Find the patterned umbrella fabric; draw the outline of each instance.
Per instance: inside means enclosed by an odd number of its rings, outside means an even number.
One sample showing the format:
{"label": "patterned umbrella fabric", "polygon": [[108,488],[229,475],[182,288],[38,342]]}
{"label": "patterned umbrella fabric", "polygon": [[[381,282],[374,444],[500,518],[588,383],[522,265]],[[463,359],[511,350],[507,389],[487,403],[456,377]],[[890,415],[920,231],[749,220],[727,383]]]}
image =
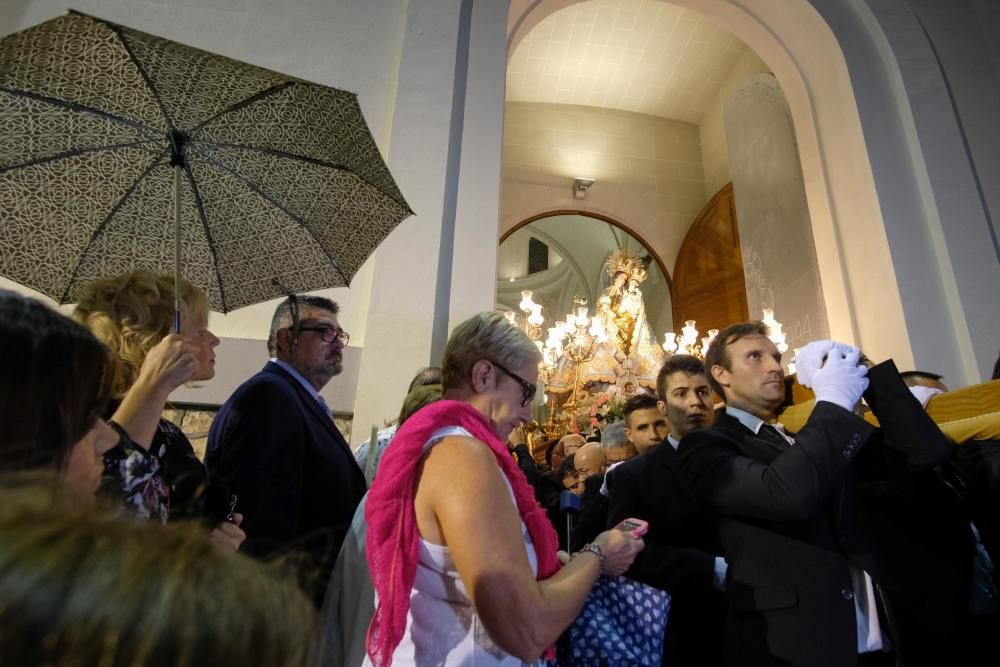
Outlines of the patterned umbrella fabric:
{"label": "patterned umbrella fabric", "polygon": [[207,291],[212,309],[224,312],[283,295],[285,290],[304,291],[347,285],[359,267],[410,210],[388,170],[369,131],[354,94],[300,80],[88,16],[73,12],[0,40],[0,274],[66,303],[72,301],[76,287],[94,278],[139,268],[170,272],[174,266],[174,161],[183,166],[179,214],[184,276]]}

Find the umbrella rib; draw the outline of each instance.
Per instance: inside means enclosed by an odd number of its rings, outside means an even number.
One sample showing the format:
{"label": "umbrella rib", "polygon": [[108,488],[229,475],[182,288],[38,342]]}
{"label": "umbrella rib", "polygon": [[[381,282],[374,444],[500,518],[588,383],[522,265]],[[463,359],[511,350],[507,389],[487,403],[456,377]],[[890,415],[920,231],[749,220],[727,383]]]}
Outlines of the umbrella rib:
{"label": "umbrella rib", "polygon": [[262,186],[232,169],[217,159],[201,151],[197,151],[206,161],[225,171],[242,182],[302,227],[313,239],[326,256],[328,260],[344,281],[346,287],[350,282],[342,271],[337,261],[328,253],[304,220],[294,213],[263,190]]}
{"label": "umbrella rib", "polygon": [[46,163],[66,158],[78,156],[99,151],[110,150],[121,148],[136,148],[152,142],[154,140],[139,141],[105,145],[71,150],[45,157],[34,159],[24,162],[11,165],[0,166],[0,173],[4,173],[12,170]]}
{"label": "umbrella rib", "polygon": [[149,136],[150,140],[156,140],[161,137],[161,133],[155,129],[144,124],[79,103],[66,101],[32,92],[0,85],[0,90],[18,96],[26,97],[47,103],[56,106],[74,111],[92,114],[106,119],[141,131]]}
{"label": "umbrella rib", "polygon": [[168,132],[175,128],[172,117],[166,108],[160,95],[158,90],[153,83],[145,68],[135,54],[130,43],[126,38],[121,26],[110,22],[99,19],[94,19],[104,23],[115,33],[122,45],[126,53],[145,82],[149,90],[159,107],[167,125]]}
{"label": "umbrella rib", "polygon": [[219,290],[223,313],[227,313],[229,310],[226,300],[225,291],[222,281],[218,263],[218,258],[212,234],[208,224],[203,201],[200,191],[189,164],[185,163],[183,169],[192,189],[200,221],[203,227],[209,249],[212,255],[213,267]]}
{"label": "umbrella rib", "polygon": [[385,192],[376,184],[353,171],[346,165],[270,148],[223,142],[218,142],[199,140],[199,143],[217,148],[226,148],[258,152],[337,170],[348,171],[354,176],[402,206],[412,215],[413,212],[405,201],[400,201]]}
{"label": "umbrella rib", "polygon": [[273,95],[291,86],[294,82],[283,82],[262,91],[231,106],[220,111],[214,115],[193,127],[188,133],[193,137],[207,125],[222,116],[226,114],[234,112],[246,107],[262,99]]}
{"label": "umbrella rib", "polygon": [[92,245],[119,210],[132,195],[138,186],[147,175],[160,164],[167,155],[167,151],[162,151],[160,155],[147,167],[145,171],[136,178],[123,195],[92,233],[66,285],[64,292],[59,300],[60,305],[68,302],[69,293],[81,266]]}

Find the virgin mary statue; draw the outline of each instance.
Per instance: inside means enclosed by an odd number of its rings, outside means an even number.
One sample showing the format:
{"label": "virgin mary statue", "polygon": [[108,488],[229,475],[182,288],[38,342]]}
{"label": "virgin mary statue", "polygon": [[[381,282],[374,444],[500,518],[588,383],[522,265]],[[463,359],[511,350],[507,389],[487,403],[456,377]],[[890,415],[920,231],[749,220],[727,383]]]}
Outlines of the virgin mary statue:
{"label": "virgin mary statue", "polygon": [[597,301],[595,317],[601,321],[608,339],[598,350],[594,359],[581,368],[581,379],[599,384],[612,383],[626,394],[634,393],[640,387],[655,388],[655,379],[664,357],[663,349],[656,343],[647,320],[643,296],[639,286],[648,276],[642,261],[627,249],[615,249],[608,257],[605,267],[612,281]]}
{"label": "virgin mary statue", "polygon": [[617,249],[610,254],[605,265],[612,282],[598,300],[597,313],[615,347],[614,355],[620,362],[634,354],[656,356],[658,362],[662,354],[656,354],[660,349],[653,338],[646,316],[645,305],[639,284],[645,280],[647,273],[642,261],[626,249]]}

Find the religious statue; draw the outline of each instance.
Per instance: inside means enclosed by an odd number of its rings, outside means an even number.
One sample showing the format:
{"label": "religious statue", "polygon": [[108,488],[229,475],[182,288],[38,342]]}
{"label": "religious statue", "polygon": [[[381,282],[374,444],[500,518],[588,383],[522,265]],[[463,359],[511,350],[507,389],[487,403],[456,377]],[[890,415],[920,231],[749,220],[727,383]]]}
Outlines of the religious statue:
{"label": "religious statue", "polygon": [[651,351],[654,347],[658,350],[648,325],[642,293],[638,285],[646,279],[648,273],[641,260],[626,249],[617,249],[610,254],[606,263],[607,270],[613,281],[599,299],[597,306],[597,314],[609,335],[616,342],[614,356],[619,362],[623,362],[631,356],[634,351],[642,347],[642,354],[654,354],[659,361],[661,356]]}
{"label": "religious statue", "polygon": [[[579,424],[589,424],[591,404],[596,396],[601,395],[623,402],[636,393],[655,391],[657,373],[664,360],[664,352],[653,335],[646,317],[644,298],[639,285],[648,277],[644,262],[631,251],[619,248],[610,253],[604,265],[612,283],[598,297],[593,317],[603,328],[604,337],[583,360],[573,361],[566,355],[560,357],[545,383],[554,417],[556,409]],[[554,433],[557,426],[553,418],[545,426]]]}

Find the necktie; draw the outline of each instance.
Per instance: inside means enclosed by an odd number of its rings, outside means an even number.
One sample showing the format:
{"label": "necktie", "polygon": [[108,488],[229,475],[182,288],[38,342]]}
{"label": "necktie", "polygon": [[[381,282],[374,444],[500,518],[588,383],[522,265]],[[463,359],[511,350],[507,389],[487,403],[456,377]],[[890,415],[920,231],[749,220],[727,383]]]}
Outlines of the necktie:
{"label": "necktie", "polygon": [[764,423],[758,431],[758,437],[759,437],[779,446],[789,446],[790,442],[772,425]]}

